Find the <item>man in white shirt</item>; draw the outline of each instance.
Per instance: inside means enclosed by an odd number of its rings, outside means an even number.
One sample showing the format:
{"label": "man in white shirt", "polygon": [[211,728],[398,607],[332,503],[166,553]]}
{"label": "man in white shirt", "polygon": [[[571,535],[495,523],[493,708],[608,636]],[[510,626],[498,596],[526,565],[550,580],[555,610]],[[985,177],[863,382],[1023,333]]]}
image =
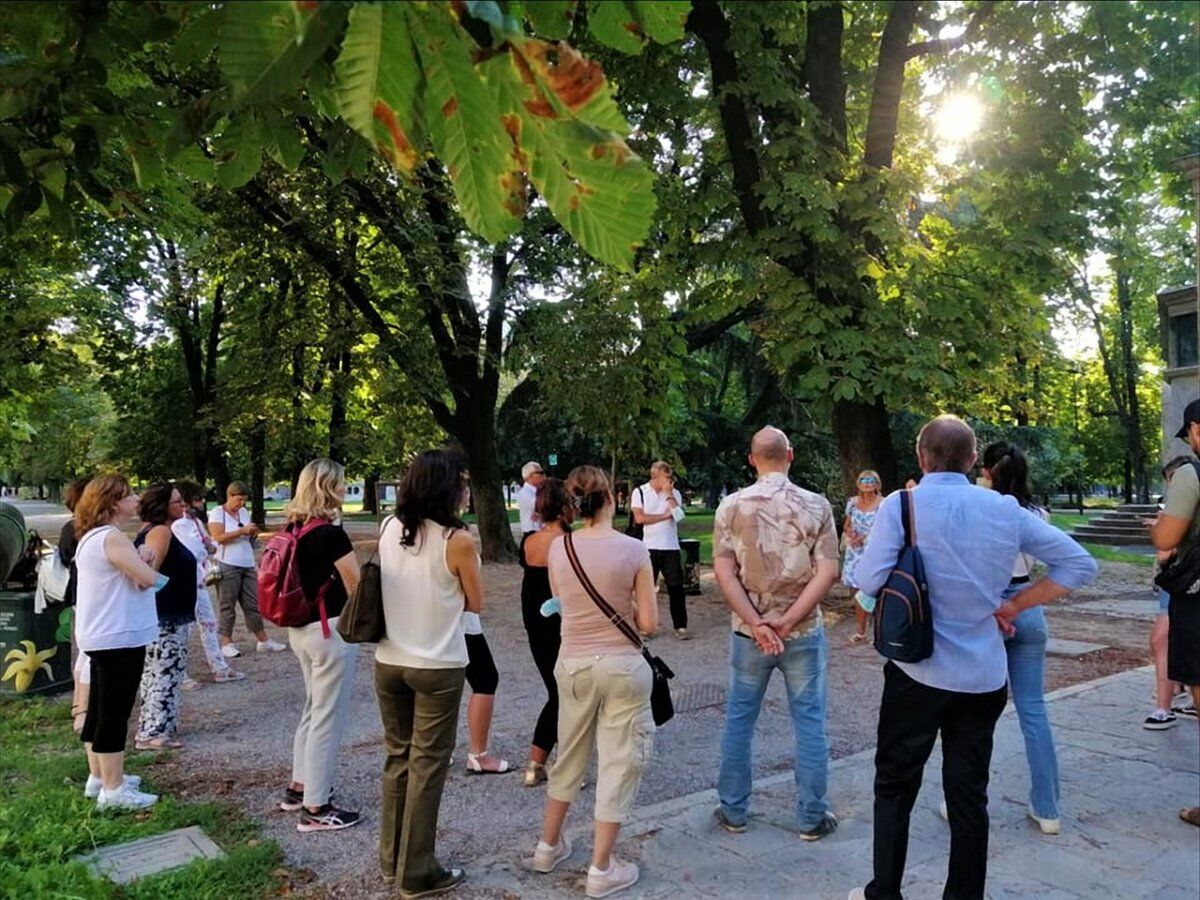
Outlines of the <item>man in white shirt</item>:
{"label": "man in white shirt", "polygon": [[545,480],[545,474],[541,464],[531,461],[523,465],[521,473],[524,483],[518,491],[516,496],[522,534],[527,535],[541,529],[542,525],[535,515],[537,489]]}
{"label": "man in white shirt", "polygon": [[643,527],[643,539],[650,553],[655,583],[661,571],[667,587],[672,621],[676,636],[681,640],[688,640],[686,599],[682,561],[677,524],[684,516],[683,499],[679,491],[675,489],[672,467],[662,460],[654,462],[650,470],[650,481],[635,489],[629,503],[634,521]]}

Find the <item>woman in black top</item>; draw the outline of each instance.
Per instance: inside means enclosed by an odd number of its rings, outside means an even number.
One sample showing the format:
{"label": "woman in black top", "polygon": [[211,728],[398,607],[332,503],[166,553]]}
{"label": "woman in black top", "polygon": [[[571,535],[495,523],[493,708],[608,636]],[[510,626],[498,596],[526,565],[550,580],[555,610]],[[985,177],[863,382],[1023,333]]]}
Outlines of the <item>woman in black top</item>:
{"label": "woman in black top", "polygon": [[532,787],[546,780],[546,761],[557,740],[558,693],[554,671],[561,643],[561,614],[542,616],[541,606],[552,597],[547,566],[548,553],[552,542],[570,530],[575,510],[562,481],[556,478],[547,478],[539,488],[535,503],[536,513],[543,525],[542,530],[525,535],[520,548],[520,563],[524,571],[521,591],[522,615],[533,658],[547,690],[548,698],[539,715],[535,728],[528,761],[523,772],[524,785]]}
{"label": "woman in black top", "polygon": [[323,597],[328,629],[322,623],[319,611],[314,611],[306,625],[288,628],[290,647],[300,662],[305,684],[305,700],[293,741],[292,778],[279,805],[284,811],[300,811],[296,829],[302,833],[343,829],[358,823],[361,814],[332,805],[332,782],[350,704],[357,647],[344,642],[334,626],[350,595],[358,585],[360,574],[352,543],[339,522],[346,489],[343,467],[330,459],[314,459],[300,473],[294,498],[287,507],[288,527],[299,534],[295,553],[304,595],[314,602]]}
{"label": "woman in black top", "polygon": [[154,554],[150,564],[169,580],[156,594],[159,629],[158,639],[147,647],[140,690],[142,702],[135,745],[138,750],[159,750],[181,747],[182,743],[174,737],[179,728],[182,685],[186,673],[188,626],[194,620],[196,559],[171,531],[170,523],[184,515],[185,507],[179,491],[170,484],[153,485],[142,494],[139,514],[146,525],[134,540],[135,546],[148,548]]}
{"label": "woman in black top", "polygon": [[[60,560],[69,569],[69,577],[63,600],[65,605],[72,606],[76,603],[77,575],[74,559],[78,545],[73,514],[63,525],[56,550]],[[74,688],[72,702],[73,731],[79,733],[82,729],[89,702],[90,682],[90,663],[85,653],[78,651],[74,668]],[[76,478],[68,484],[63,495],[63,503],[72,514],[91,478]]]}

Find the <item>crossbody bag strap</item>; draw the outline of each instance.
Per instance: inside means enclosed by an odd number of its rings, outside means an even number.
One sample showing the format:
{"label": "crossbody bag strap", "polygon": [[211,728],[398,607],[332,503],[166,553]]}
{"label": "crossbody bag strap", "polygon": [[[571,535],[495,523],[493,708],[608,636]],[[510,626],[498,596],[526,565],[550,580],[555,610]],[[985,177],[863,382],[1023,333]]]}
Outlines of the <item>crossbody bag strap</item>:
{"label": "crossbody bag strap", "polygon": [[595,587],[583,569],[573,544],[572,533],[568,532],[564,535],[565,547],[569,561],[578,579],[591,599],[617,629],[638,648],[644,650],[643,642],[629,624],[603,597]]}
{"label": "crossbody bag strap", "polygon": [[902,521],[904,532],[905,546],[916,547],[916,538],[915,519],[913,507],[913,501],[910,490],[906,489],[901,492]]}

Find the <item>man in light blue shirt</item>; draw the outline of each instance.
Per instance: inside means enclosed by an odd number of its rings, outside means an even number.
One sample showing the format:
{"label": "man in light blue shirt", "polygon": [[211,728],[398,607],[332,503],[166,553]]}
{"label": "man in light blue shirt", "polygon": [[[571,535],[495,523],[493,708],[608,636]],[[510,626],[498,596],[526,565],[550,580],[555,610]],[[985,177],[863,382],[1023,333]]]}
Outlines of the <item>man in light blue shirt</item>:
{"label": "man in light blue shirt", "polygon": [[[1003,639],[1020,611],[1062,597],[1094,579],[1098,565],[1072,538],[1020,506],[1013,497],[973,486],[966,477],[976,460],[975,435],[967,424],[954,416],[941,416],[926,424],[918,437],[917,454],[924,476],[912,493],[915,542],[923,557],[933,618],[933,655],[918,663],[887,662],[878,734],[874,814],[874,878],[865,888],[852,891],[850,897],[899,899],[907,849],[909,817],[921,784],[924,766],[940,731],[942,739],[944,787],[951,829],[951,850],[945,896],[965,900],[984,897],[988,835],[987,790],[994,726],[1006,702],[1007,662]],[[881,506],[857,572],[861,591],[873,595],[883,587],[905,541],[898,494],[893,492]],[[1003,604],[1000,597],[1009,584],[1018,553],[1026,553],[1047,565],[1047,575]]]}

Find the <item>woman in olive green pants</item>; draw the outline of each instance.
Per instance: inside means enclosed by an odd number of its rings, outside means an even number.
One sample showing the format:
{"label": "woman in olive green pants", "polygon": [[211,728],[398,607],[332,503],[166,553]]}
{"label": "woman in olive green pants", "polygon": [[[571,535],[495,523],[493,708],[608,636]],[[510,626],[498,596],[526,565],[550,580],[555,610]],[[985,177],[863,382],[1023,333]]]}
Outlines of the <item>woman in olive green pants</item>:
{"label": "woman in olive green pants", "polygon": [[435,856],[435,841],[441,798],[456,737],[458,715],[468,658],[462,623],[463,611],[478,612],[482,602],[481,570],[475,544],[457,512],[466,506],[468,483],[465,460],[449,451],[428,451],[412,462],[400,487],[395,517],[384,521],[379,543],[385,634],[376,651],[375,685],[384,729],[386,758],[382,781],[383,802],[379,854],[382,878],[399,884],[402,898],[413,898],[453,888],[466,877],[461,869],[444,867]]}

